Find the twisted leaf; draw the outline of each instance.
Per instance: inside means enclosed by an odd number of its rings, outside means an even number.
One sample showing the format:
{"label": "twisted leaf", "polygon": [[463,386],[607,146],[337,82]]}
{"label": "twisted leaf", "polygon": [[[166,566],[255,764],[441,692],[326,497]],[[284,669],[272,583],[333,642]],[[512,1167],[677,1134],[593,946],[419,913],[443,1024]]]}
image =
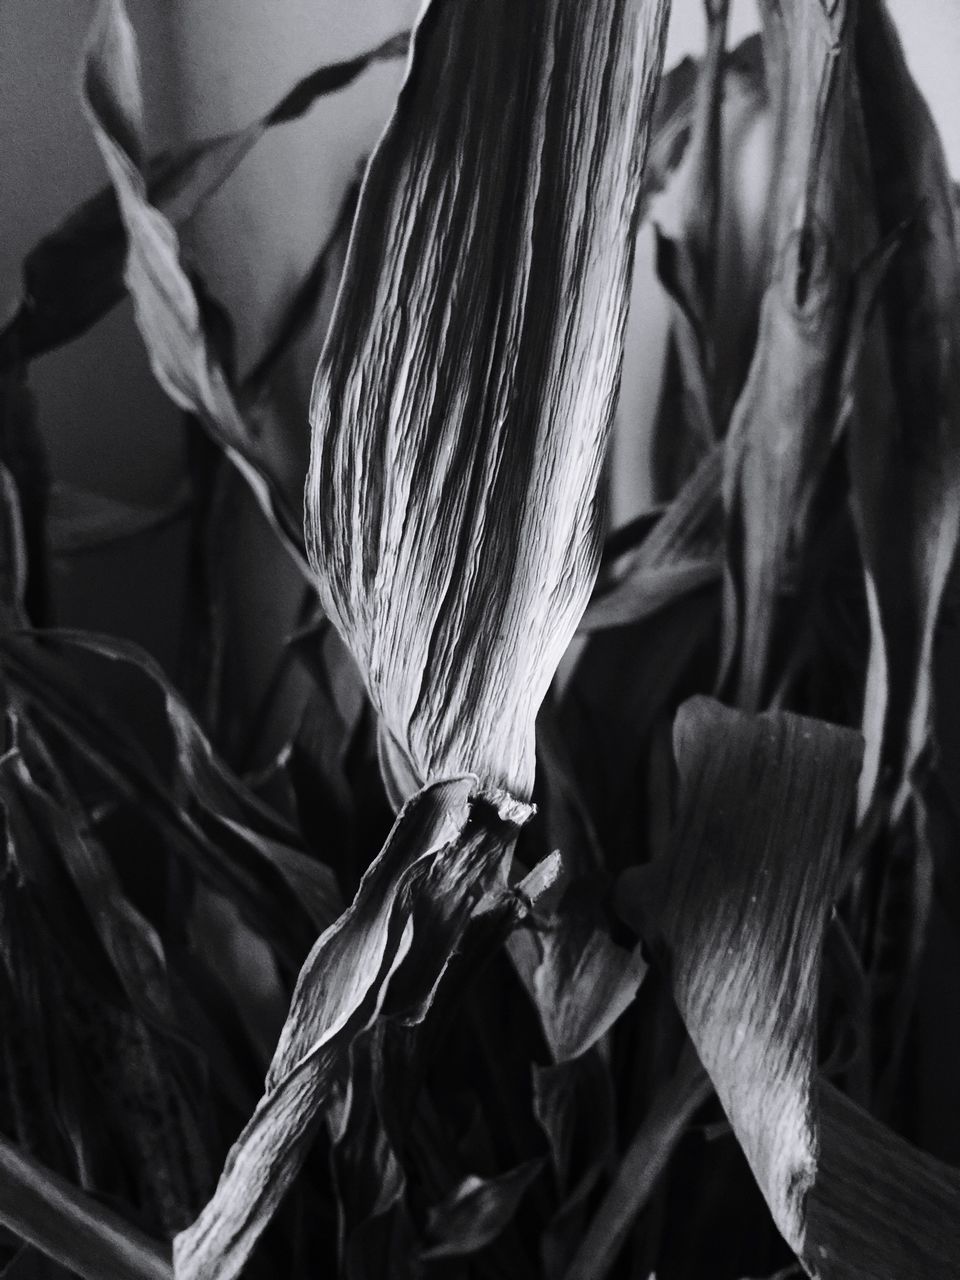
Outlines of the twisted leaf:
{"label": "twisted leaf", "polygon": [[[336,1087],[342,1090],[348,1077],[350,1045],[377,1018],[395,975],[402,974],[407,997],[427,1008],[463,929],[485,894],[500,885],[516,832],[517,806],[504,805],[500,813],[474,794],[475,780],[466,777],[427,788],[402,811],[383,850],[365,875],[354,902],[319,939],[302,970],[267,1079],[264,1097],[231,1151],[215,1195],[195,1224],[176,1239],[174,1252],[177,1280],[235,1277],[296,1174]],[[418,918],[415,908],[418,897],[437,908]]]}

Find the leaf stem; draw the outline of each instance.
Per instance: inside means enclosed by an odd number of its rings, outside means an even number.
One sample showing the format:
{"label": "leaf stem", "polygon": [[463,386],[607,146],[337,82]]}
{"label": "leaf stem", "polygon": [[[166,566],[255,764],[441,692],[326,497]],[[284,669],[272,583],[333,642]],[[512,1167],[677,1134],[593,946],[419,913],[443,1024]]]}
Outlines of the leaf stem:
{"label": "leaf stem", "polygon": [[165,1247],[144,1234],[60,1176],[38,1163],[0,1136],[0,1223],[84,1280],[173,1280],[173,1270]]}

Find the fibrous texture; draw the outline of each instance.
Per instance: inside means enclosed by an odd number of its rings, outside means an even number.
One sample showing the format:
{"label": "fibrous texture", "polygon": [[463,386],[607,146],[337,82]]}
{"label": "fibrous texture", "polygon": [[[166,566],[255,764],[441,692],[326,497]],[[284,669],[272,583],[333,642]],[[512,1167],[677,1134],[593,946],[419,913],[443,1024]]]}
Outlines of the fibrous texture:
{"label": "fibrous texture", "polygon": [[533,718],[588,599],[598,557],[598,478],[619,382],[635,220],[650,113],[668,7],[664,0],[461,4],[440,0],[426,9],[416,34],[413,61],[399,104],[367,173],[341,292],[313,392],[314,443],[307,489],[307,541],[326,607],[354,653],[382,722],[384,756],[397,800],[431,779],[470,770],[487,784],[527,798],[533,783]]}

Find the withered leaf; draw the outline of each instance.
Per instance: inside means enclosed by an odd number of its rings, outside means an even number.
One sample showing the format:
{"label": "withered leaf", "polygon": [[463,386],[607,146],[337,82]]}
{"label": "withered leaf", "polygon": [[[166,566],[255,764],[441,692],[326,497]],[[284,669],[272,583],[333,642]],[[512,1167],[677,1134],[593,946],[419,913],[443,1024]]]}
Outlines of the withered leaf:
{"label": "withered leaf", "polygon": [[[353,903],[320,938],[303,966],[259,1106],[231,1151],[215,1195],[194,1225],[176,1238],[174,1252],[177,1280],[214,1277],[223,1280],[236,1276],[302,1164],[334,1087],[344,1083],[351,1043],[378,1017],[395,974],[403,973],[407,1003],[428,1006],[462,930],[485,894],[504,884],[505,864],[517,832],[518,807],[510,804],[500,815],[491,803],[475,796],[476,779],[465,777],[428,787],[403,809],[383,850],[366,873]],[[415,910],[418,896],[437,907],[424,920]]]}
{"label": "withered leaf", "polygon": [[307,537],[325,608],[353,651],[382,722],[384,759],[397,799],[430,780],[469,771],[523,799],[532,788],[534,717],[586,602],[599,560],[598,477],[619,380],[640,183],[668,8],[666,0],[554,0],[536,11],[501,0],[470,7],[436,0],[420,18],[408,80],[365,177],[341,290],[314,387],[312,456],[307,488]]}

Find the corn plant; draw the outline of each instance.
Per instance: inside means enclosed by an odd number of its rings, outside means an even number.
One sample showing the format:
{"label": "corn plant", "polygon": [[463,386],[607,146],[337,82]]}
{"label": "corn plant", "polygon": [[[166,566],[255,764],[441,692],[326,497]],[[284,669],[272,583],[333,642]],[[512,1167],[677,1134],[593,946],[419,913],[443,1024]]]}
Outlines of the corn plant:
{"label": "corn plant", "polygon": [[[944,968],[958,934],[957,536],[960,517],[960,208],[935,126],[882,0],[762,0],[760,34],[728,49],[728,0],[707,0],[704,56],[663,69],[670,0],[429,0],[412,32],[309,75],[245,129],[149,155],[136,38],[123,0],[99,0],[84,52],[81,100],[110,181],[36,245],[23,264],[22,294],[0,335],[1,653],[5,743],[0,762],[0,1276],[219,1280],[326,1275],[477,1280],[938,1279],[960,1272],[960,1157],[928,1009],[955,1020]],[[326,243],[247,370],[237,368],[232,318],[205,285],[188,251],[191,221],[265,134],[305,115],[379,61],[405,57],[407,74],[388,124]],[[183,413],[195,466],[173,510],[149,515],[87,496],[85,526],[58,501],[29,385],[31,362],[84,334],[128,295],[157,382]],[[59,626],[53,564],[106,538],[136,545],[165,520],[188,522],[198,591],[184,623],[191,663],[174,673],[125,638]],[[262,708],[239,726],[220,591],[234,486],[247,486],[302,586],[304,604]],[[605,501],[635,258],[662,191],[676,195],[674,227],[653,226],[656,275],[670,314],[662,384],[650,387],[652,508],[614,527]],[[276,471],[270,425],[284,401],[285,357],[314,332],[344,247],[342,274],[312,390],[303,511]],[[745,248],[730,212],[731,115],[769,128],[771,158],[759,235]],[[723,261],[749,251],[759,288],[733,324],[725,306]],[[260,747],[294,668],[300,673],[298,710],[265,760]]]}

